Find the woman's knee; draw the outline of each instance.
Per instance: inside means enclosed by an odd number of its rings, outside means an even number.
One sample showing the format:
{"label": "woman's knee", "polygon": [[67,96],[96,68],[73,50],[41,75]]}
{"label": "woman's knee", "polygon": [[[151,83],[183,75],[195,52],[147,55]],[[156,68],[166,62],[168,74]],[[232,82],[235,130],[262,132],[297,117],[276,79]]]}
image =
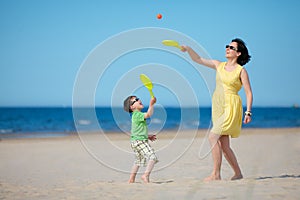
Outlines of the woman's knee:
{"label": "woman's knee", "polygon": [[212,133],[210,133],[208,138],[211,144],[216,144],[218,141],[220,137],[220,135]]}
{"label": "woman's knee", "polygon": [[225,153],[229,151],[231,151],[231,149],[228,136],[222,136],[220,140],[222,151]]}

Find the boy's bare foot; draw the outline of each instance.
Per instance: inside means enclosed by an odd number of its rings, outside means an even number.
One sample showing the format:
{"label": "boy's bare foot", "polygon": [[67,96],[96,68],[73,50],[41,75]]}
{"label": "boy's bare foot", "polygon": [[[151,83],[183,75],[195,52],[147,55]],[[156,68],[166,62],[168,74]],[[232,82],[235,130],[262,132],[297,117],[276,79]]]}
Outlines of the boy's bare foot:
{"label": "boy's bare foot", "polygon": [[220,180],[221,180],[221,177],[219,176],[212,175],[208,177],[207,177],[202,181],[207,182],[213,181]]}
{"label": "boy's bare foot", "polygon": [[[136,174],[138,173],[131,173],[129,178],[128,183],[134,183],[135,182]],[[134,169],[134,171],[137,171],[137,169]]]}
{"label": "boy's bare foot", "polygon": [[144,182],[145,183],[149,183],[149,176],[146,175],[142,175],[141,178]]}
{"label": "boy's bare foot", "polygon": [[237,175],[235,175],[230,179],[232,180],[236,180],[243,179],[243,175],[241,174]]}
{"label": "boy's bare foot", "polygon": [[128,180],[128,183],[134,183],[136,181],[132,180]]}

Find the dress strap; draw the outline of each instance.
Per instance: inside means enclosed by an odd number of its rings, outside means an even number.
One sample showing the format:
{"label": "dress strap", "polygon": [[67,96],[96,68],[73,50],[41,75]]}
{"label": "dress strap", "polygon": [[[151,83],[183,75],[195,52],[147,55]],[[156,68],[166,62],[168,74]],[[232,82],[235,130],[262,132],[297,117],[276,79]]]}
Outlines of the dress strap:
{"label": "dress strap", "polygon": [[219,70],[223,69],[226,64],[226,62],[222,62],[218,65],[217,70]]}

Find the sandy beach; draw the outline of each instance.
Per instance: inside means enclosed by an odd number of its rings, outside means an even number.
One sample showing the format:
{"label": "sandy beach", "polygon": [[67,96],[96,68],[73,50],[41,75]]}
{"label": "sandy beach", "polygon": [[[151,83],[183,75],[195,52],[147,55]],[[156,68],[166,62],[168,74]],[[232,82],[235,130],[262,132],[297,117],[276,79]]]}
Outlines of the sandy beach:
{"label": "sandy beach", "polygon": [[[288,129],[243,129],[241,137],[231,140],[232,147],[235,151],[245,179],[234,181],[229,181],[233,173],[227,161],[223,158],[222,173],[222,180],[208,183],[202,180],[211,173],[212,161],[206,136],[207,131],[202,130],[196,131],[168,131],[159,133],[157,141],[151,143],[158,155],[159,161],[155,167],[150,179],[152,183],[144,184],[140,179],[140,173],[137,177],[137,182],[133,184],[127,183],[131,166],[134,158],[129,145],[129,138],[127,134],[113,133],[106,134],[100,133],[83,133],[64,137],[50,138],[4,139],[0,140],[0,199],[66,199],[70,200],[81,199],[225,199],[300,199],[300,128],[292,128]],[[141,167],[140,172],[145,170]]]}

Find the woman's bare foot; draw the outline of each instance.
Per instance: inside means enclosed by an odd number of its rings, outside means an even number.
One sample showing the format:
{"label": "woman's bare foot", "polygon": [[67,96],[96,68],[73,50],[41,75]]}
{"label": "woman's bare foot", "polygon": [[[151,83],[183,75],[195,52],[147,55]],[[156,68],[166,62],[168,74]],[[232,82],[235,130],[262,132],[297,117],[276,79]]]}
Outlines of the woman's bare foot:
{"label": "woman's bare foot", "polygon": [[235,175],[230,179],[232,180],[236,180],[243,179],[243,175],[241,174],[237,175]]}
{"label": "woman's bare foot", "polygon": [[150,181],[149,180],[149,176],[147,175],[142,175],[141,178],[144,182],[145,183],[149,183]]}
{"label": "woman's bare foot", "polygon": [[204,182],[208,182],[212,181],[221,180],[221,177],[219,176],[212,175],[210,176],[205,178],[204,181]]}

